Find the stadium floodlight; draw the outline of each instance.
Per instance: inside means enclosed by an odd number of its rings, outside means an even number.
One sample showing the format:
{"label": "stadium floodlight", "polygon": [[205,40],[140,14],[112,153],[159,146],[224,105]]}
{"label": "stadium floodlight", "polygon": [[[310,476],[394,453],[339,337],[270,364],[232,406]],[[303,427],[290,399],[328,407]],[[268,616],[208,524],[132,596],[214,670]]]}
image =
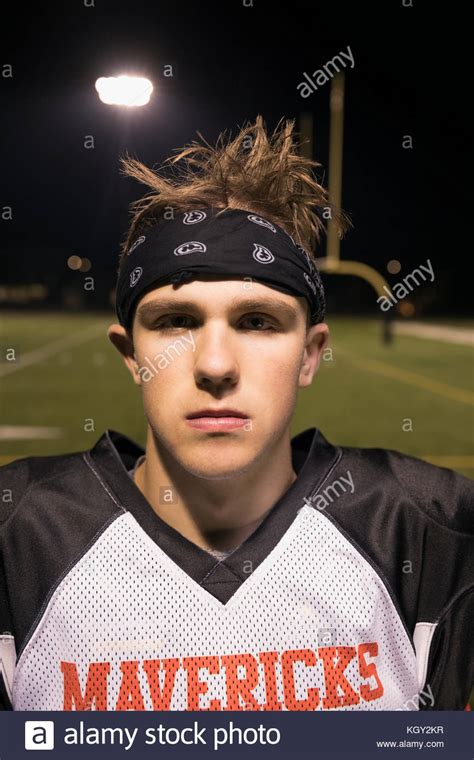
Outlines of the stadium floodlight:
{"label": "stadium floodlight", "polygon": [[149,102],[153,87],[151,81],[145,78],[134,76],[122,75],[117,77],[101,77],[96,80],[95,87],[102,102],[109,105],[118,105],[130,107],[141,106],[145,105]]}

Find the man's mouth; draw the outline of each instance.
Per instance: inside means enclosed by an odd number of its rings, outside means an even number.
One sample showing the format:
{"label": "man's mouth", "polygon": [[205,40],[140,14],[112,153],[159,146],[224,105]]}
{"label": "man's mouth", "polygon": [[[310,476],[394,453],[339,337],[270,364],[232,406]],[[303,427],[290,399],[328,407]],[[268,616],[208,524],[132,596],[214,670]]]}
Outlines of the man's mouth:
{"label": "man's mouth", "polygon": [[239,410],[231,409],[206,409],[191,413],[186,418],[187,424],[191,427],[208,432],[222,432],[242,428],[249,422],[249,417],[244,413]]}

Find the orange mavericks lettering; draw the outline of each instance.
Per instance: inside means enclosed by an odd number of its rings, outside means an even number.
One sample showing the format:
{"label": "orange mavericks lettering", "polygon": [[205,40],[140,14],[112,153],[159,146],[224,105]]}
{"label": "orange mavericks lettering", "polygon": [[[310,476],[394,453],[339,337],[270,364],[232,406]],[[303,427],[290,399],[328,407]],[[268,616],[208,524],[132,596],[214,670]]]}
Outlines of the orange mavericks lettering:
{"label": "orange mavericks lettering", "polygon": [[88,671],[86,688],[84,698],[82,695],[77,670],[76,663],[61,662],[61,669],[64,679],[64,691],[63,710],[68,711],[72,711],[74,702],[76,710],[81,711],[91,710],[93,701],[95,703],[96,709],[100,711],[108,709],[107,704],[107,699],[108,677],[110,670],[110,662],[90,663]]}
{"label": "orange mavericks lettering", "polygon": [[290,650],[283,652],[281,659],[282,665],[282,672],[285,700],[285,704],[288,710],[295,711],[309,711],[316,710],[319,700],[319,689],[315,687],[311,687],[307,689],[307,698],[298,700],[296,697],[293,664],[298,661],[302,662],[307,666],[315,666],[317,661],[316,655],[313,650],[307,649],[301,650]]}
{"label": "orange mavericks lettering", "polygon": [[282,704],[278,699],[278,692],[275,668],[278,662],[279,656],[277,651],[269,651],[259,653],[259,658],[264,670],[264,680],[266,696],[266,701],[262,704],[261,709],[265,711],[275,711],[282,710]]}
{"label": "orange mavericks lettering", "polygon": [[[143,669],[147,677],[148,686],[154,710],[170,710],[170,706],[174,684],[179,666],[179,658],[168,658],[161,661],[157,659],[143,661]],[[115,710],[127,710],[142,711],[146,709],[144,703],[138,676],[139,661],[124,661],[120,665],[122,680]],[[161,665],[166,673],[162,692],[160,688],[159,673]]]}
{"label": "orange mavericks lettering", "polygon": [[219,658],[216,656],[204,656],[200,657],[191,657],[183,658],[183,666],[187,673],[188,692],[187,697],[187,710],[192,711],[208,710],[211,711],[221,711],[221,700],[215,699],[210,700],[209,708],[204,708],[200,707],[199,700],[200,694],[206,694],[208,690],[208,685],[205,681],[201,681],[199,677],[199,668],[206,668],[211,674],[215,674],[219,673]]}
{"label": "orange mavericks lettering", "polygon": [[144,711],[145,707],[138,677],[139,660],[132,661],[124,661],[120,663],[120,668],[122,675],[120,689],[115,709],[118,711],[130,710],[137,711]]}
{"label": "orange mavericks lettering", "polygon": [[[324,669],[324,677],[326,694],[323,698],[322,704],[324,709],[331,709],[343,707],[356,704],[360,701],[358,696],[344,674],[344,671],[349,663],[355,656],[356,652],[355,647],[349,646],[341,646],[337,647],[321,647],[318,652],[323,661]],[[344,694],[343,696],[338,694],[337,687],[341,688]],[[336,664],[333,660],[337,657]]]}
{"label": "orange mavericks lettering", "polygon": [[[259,679],[257,660],[250,654],[239,654],[237,655],[226,655],[221,657],[221,662],[226,671],[226,682],[227,704],[224,710],[228,711],[253,710],[259,710],[262,708],[250,692],[258,685]],[[239,678],[238,669],[242,665],[245,669],[245,676]],[[244,705],[242,706],[238,697],[242,697]]]}
{"label": "orange mavericks lettering", "polygon": [[[146,674],[154,711],[169,711],[177,672],[180,664],[178,658],[167,658],[163,660],[156,659],[143,661],[143,668]],[[165,679],[163,689],[161,692],[159,681],[159,672],[161,666],[165,672]]]}
{"label": "orange mavericks lettering", "polygon": [[361,684],[360,689],[360,694],[365,701],[371,701],[380,698],[384,693],[384,688],[377,672],[375,663],[367,664],[364,656],[366,652],[372,657],[378,656],[378,646],[377,642],[359,644],[358,650],[359,668],[359,672],[363,679],[367,679],[373,676],[377,683],[377,687],[372,689],[366,684]]}
{"label": "orange mavericks lettering", "polygon": [[[193,657],[123,661],[117,664],[121,672],[120,687],[115,707],[108,708],[108,679],[111,667],[110,662],[90,663],[84,695],[81,690],[76,663],[60,662],[64,680],[64,710],[108,710],[145,710],[146,697],[144,690],[148,692],[153,710],[170,710],[178,672],[182,668],[186,694],[179,696],[179,704],[185,701],[186,707],[176,708],[190,711],[209,710],[295,710],[338,709],[381,698],[385,691],[374,662],[367,662],[367,657],[377,658],[379,649],[377,642],[368,642],[353,646],[334,646],[288,650],[279,655],[277,651],[260,652],[256,656],[250,653]],[[318,686],[307,686],[304,697],[298,697],[295,681],[295,669],[298,662],[301,669],[319,666]],[[208,694],[209,686],[204,673],[199,672],[205,669],[212,675],[220,675],[220,686],[225,690],[226,702],[208,696],[208,707],[201,707],[200,696]],[[359,680],[357,687],[349,682],[346,668],[357,656]],[[283,689],[280,702],[277,680],[277,667],[281,664],[281,682]],[[253,693],[258,686],[263,687],[265,695],[263,703]],[[164,671],[164,684],[160,686],[160,668]],[[372,684],[361,682],[372,678]]]}

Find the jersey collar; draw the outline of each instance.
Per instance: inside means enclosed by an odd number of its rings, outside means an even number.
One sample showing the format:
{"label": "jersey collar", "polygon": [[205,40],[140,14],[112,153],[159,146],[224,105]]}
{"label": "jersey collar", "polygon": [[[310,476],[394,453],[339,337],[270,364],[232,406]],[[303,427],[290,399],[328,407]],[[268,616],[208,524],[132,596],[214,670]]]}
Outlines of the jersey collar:
{"label": "jersey collar", "polygon": [[141,527],[158,546],[185,572],[196,582],[225,604],[250,575],[243,568],[252,567],[252,573],[268,555],[287,531],[301,509],[327,479],[341,457],[340,449],[330,444],[317,428],[309,428],[291,439],[292,462],[297,478],[275,504],[254,532],[225,559],[220,561],[206,551],[187,539],[158,516],[128,473],[138,457],[144,453],[144,449],[122,433],[107,429],[88,453],[89,461],[99,472],[119,504],[133,515]]}

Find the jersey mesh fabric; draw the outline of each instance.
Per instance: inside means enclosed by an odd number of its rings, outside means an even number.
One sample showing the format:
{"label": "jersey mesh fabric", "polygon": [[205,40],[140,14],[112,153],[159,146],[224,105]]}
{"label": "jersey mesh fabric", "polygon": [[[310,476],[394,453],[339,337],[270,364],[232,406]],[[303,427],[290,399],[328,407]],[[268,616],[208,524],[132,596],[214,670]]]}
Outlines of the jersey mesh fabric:
{"label": "jersey mesh fabric", "polygon": [[[55,591],[17,665],[13,690],[14,710],[51,710],[78,709],[77,704],[65,708],[65,667],[76,669],[81,693],[85,694],[89,669],[92,663],[110,663],[106,686],[106,709],[117,710],[120,691],[128,688],[122,663],[135,662],[127,677],[140,685],[139,709],[209,709],[210,700],[218,700],[211,709],[226,709],[230,688],[235,694],[235,680],[244,679],[254,667],[259,677],[247,697],[240,695],[237,709],[260,710],[266,699],[268,658],[274,658],[275,689],[280,709],[396,710],[416,708],[416,696],[421,686],[417,683],[415,652],[388,590],[372,565],[324,514],[308,506],[301,508],[289,529],[266,558],[247,579],[225,605],[188,576],[148,536],[129,512],[117,518],[74,566]],[[145,661],[180,658],[168,705],[153,703]],[[360,645],[372,645],[362,672],[357,656],[350,658],[343,672],[356,698],[348,699],[338,685],[331,699],[324,696],[334,688],[333,656],[357,652]],[[200,671],[200,679],[207,681],[207,692],[192,696],[188,689],[189,672],[183,667],[183,658],[215,657],[220,667]],[[231,667],[228,655],[241,655],[238,667]],[[162,668],[155,676],[163,689],[165,673]],[[319,688],[317,704],[307,696]],[[83,709],[97,709],[94,701]]]}

